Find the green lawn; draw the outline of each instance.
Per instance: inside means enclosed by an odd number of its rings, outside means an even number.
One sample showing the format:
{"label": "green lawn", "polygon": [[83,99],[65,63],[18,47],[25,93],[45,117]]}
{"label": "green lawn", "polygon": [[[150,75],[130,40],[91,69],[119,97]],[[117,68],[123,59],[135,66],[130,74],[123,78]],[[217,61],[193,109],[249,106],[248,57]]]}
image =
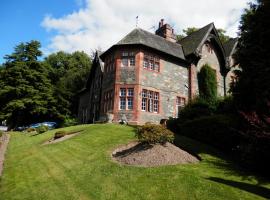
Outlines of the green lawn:
{"label": "green lawn", "polygon": [[185,137],[177,137],[177,143],[200,156],[203,160],[198,164],[179,165],[148,168],[128,166],[121,166],[111,160],[110,153],[117,145],[127,143],[134,138],[134,131],[132,127],[116,125],[86,125],[66,128],[70,130],[79,129],[86,129],[81,134],[60,143],[43,146],[41,144],[52,137],[56,130],[35,136],[30,136],[29,134],[13,133],[12,134],[6,157],[3,176],[0,181],[0,200],[14,200],[18,199],[37,200],[45,200],[112,199],[139,199],[158,199],[162,200],[169,199],[191,200],[195,199],[204,200],[220,200],[248,199],[253,200],[270,198],[270,186],[269,182],[246,172],[231,163],[215,150]]}

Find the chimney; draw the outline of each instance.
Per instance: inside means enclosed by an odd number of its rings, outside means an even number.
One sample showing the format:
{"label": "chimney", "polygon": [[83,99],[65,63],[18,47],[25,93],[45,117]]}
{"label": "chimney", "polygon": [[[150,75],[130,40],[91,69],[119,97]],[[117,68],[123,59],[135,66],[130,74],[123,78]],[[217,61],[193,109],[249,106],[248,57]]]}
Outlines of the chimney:
{"label": "chimney", "polygon": [[164,38],[169,41],[174,42],[176,42],[176,35],[174,33],[174,29],[168,24],[164,24],[164,19],[161,19],[159,23],[159,27],[156,31],[155,33],[160,36]]}

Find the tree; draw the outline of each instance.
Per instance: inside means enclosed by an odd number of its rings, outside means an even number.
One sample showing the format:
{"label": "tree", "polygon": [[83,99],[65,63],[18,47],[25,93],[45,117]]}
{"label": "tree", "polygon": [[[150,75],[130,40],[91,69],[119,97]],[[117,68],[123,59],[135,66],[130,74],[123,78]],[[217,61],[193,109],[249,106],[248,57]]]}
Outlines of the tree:
{"label": "tree", "polygon": [[77,116],[78,101],[77,94],[85,85],[91,68],[92,62],[90,57],[86,53],[82,52],[67,53],[60,51],[61,52],[54,53],[50,55],[45,59],[44,63],[51,69],[50,73],[51,81],[55,86],[57,91],[57,95],[59,99],[66,100],[68,103],[67,108],[73,116]]}
{"label": "tree", "polygon": [[242,71],[238,78],[238,81],[233,89],[233,95],[238,105],[242,110],[251,111],[255,111],[263,119],[269,122],[270,114],[270,50],[270,12],[270,2],[266,0],[257,0],[257,3],[250,3],[249,7],[241,17],[240,26],[240,35],[238,50],[236,54],[236,61],[240,64]]}
{"label": "tree", "polygon": [[216,100],[217,96],[217,83],[215,71],[207,64],[205,64],[201,69],[199,73],[198,72],[199,90],[199,96],[204,99],[210,102],[212,102]]}
{"label": "tree", "polygon": [[39,49],[41,44],[37,41],[32,41],[25,43],[27,44],[22,43],[15,47],[14,52],[10,55],[5,56],[6,61],[4,64],[4,69],[0,71],[0,85],[1,89],[0,94],[0,119],[6,119],[10,129],[21,125],[26,125],[33,122],[45,120],[63,120],[63,113],[67,112],[69,111],[61,110],[62,108],[54,97],[54,89],[48,77],[48,71],[42,62],[38,61],[38,57],[42,55],[41,51]]}

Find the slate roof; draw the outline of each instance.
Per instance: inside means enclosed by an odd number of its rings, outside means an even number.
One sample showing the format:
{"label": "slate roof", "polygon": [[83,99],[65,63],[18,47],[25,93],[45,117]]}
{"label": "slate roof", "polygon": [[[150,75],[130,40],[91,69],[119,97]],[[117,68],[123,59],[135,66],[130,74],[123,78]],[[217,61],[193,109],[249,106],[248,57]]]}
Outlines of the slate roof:
{"label": "slate roof", "polygon": [[238,40],[238,38],[230,38],[227,42],[223,44],[223,45],[225,52],[225,56],[228,57],[232,55],[233,54],[237,44]]}
{"label": "slate roof", "polygon": [[187,56],[191,54],[196,52],[199,47],[205,39],[210,31],[211,31],[214,26],[214,24],[212,23],[210,23],[197,31],[192,33],[179,41],[179,42],[183,47],[183,51],[184,49],[185,56]]}
{"label": "slate roof", "polygon": [[[171,42],[162,37],[149,32],[139,28],[137,28],[133,30],[115,45],[113,47],[115,46],[128,45],[132,45],[137,44],[146,46],[155,49],[159,51],[170,55],[180,59],[185,60],[185,58],[182,47],[180,44]],[[109,51],[112,47],[111,48],[105,52]]]}

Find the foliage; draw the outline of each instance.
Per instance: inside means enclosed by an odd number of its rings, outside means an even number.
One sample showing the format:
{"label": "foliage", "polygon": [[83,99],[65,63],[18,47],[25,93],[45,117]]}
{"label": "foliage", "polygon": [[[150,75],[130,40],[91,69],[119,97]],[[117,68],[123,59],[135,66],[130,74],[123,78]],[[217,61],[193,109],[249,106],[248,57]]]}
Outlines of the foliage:
{"label": "foliage", "polygon": [[205,64],[201,69],[199,73],[198,74],[199,89],[199,93],[200,97],[210,102],[215,101],[217,97],[217,83],[215,71],[207,64]]}
{"label": "foliage", "polygon": [[34,128],[30,127],[25,130],[28,132],[33,132],[37,130]]}
{"label": "foliage", "polygon": [[49,73],[52,82],[56,87],[55,95],[62,103],[66,109],[70,111],[72,117],[77,116],[78,101],[77,94],[85,85],[91,68],[92,62],[90,58],[86,53],[77,51],[73,53],[67,53],[60,51],[61,52],[54,53],[45,58],[44,64],[51,69]]}
{"label": "foliage", "polygon": [[255,111],[262,120],[270,126],[270,77],[270,45],[270,36],[269,38],[270,30],[270,2],[265,0],[258,0],[257,2],[251,3],[249,7],[242,16],[240,23],[240,36],[238,48],[236,55],[236,61],[240,64],[242,71],[239,75],[238,80],[233,89],[233,95],[239,108],[247,112]]}
{"label": "foliage", "polygon": [[198,140],[209,144],[223,150],[229,151],[236,147],[239,143],[239,135],[236,131],[238,126],[239,121],[237,117],[233,115],[214,115],[210,116],[205,116],[195,119],[186,121],[181,124],[178,120],[177,126],[174,130],[178,134],[184,135]]}
{"label": "foliage", "polygon": [[44,133],[45,132],[49,130],[48,126],[45,126],[43,125],[38,127],[37,126],[36,130],[38,134]]}
{"label": "foliage", "polygon": [[[32,41],[25,43],[21,43],[15,47],[13,53],[5,56],[6,61],[0,71],[0,120],[7,120],[8,128],[12,128],[26,125],[40,121],[55,121],[59,123],[64,123],[65,118],[73,118],[77,113],[77,109],[78,99],[76,95],[85,85],[91,65],[91,59],[83,52],[75,52],[71,54],[60,52],[48,56],[44,62],[37,60],[43,53],[39,50],[41,46],[38,41]],[[69,120],[68,124],[75,124]]]}
{"label": "foliage", "polygon": [[55,132],[54,139],[58,139],[68,134],[67,133],[67,132],[63,130],[61,131],[59,131]]}
{"label": "foliage", "polygon": [[4,132],[0,130],[0,137],[2,137],[3,133]]}
{"label": "foliage", "polygon": [[47,120],[47,119],[59,121],[63,118],[63,115],[69,111],[61,110],[62,106],[54,96],[54,88],[50,81],[48,69],[44,65],[43,63],[37,60],[41,54],[40,47],[40,43],[36,41],[32,41],[25,44],[23,43],[15,47],[14,53],[5,57],[8,60],[4,64],[4,69],[0,71],[0,120],[6,119],[9,128],[14,128],[14,127],[32,123],[37,120]]}
{"label": "foliage", "polygon": [[143,126],[138,128],[136,135],[136,136],[140,142],[151,144],[154,144],[159,143],[163,144],[167,142],[173,142],[174,138],[174,134],[169,130],[165,127],[161,125],[150,124],[146,124]]}
{"label": "foliage", "polygon": [[78,124],[78,120],[76,118],[72,118],[68,116],[66,116],[63,121],[60,125],[60,127],[66,127],[73,126]]}
{"label": "foliage", "polygon": [[179,114],[179,118],[181,118],[181,120],[187,120],[194,119],[198,118],[202,116],[207,116],[213,114],[216,110],[216,105],[214,101],[208,101],[205,99],[198,97],[196,98],[190,102],[181,110]]}

